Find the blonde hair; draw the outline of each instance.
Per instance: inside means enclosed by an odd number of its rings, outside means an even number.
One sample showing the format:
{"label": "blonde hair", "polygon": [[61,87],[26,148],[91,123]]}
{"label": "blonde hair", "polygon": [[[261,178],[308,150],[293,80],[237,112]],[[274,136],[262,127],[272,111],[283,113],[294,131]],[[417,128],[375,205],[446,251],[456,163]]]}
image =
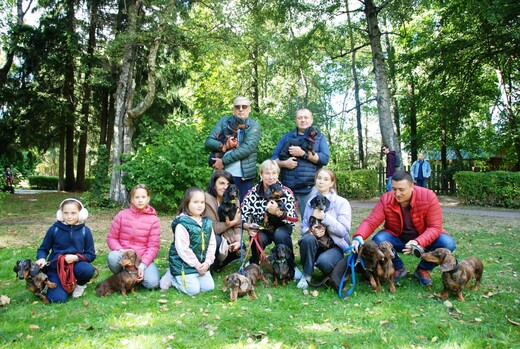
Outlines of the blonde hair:
{"label": "blonde hair", "polygon": [[279,175],[280,173],[280,168],[277,163],[274,160],[268,159],[261,163],[259,170],[260,170],[260,175],[269,170],[276,170]]}

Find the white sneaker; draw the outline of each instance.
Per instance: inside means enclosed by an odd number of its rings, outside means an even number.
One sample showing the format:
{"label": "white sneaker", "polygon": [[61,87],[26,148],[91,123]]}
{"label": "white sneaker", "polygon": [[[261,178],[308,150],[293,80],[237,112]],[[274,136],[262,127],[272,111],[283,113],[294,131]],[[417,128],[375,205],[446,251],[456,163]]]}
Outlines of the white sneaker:
{"label": "white sneaker", "polygon": [[72,297],[74,298],[78,298],[82,297],[84,293],[87,286],[86,284],[84,285],[76,285],[75,289],[73,290]]}
{"label": "white sneaker", "polygon": [[160,280],[160,288],[161,290],[165,290],[169,289],[172,285],[172,276],[170,272],[170,269],[167,269],[166,273],[164,275]]}
{"label": "white sneaker", "polygon": [[295,272],[293,280],[300,280],[303,276],[302,272],[299,270],[297,266],[295,268]]}
{"label": "white sneaker", "polygon": [[307,289],[308,287],[308,281],[306,277],[302,277],[298,283],[297,286],[297,288],[303,289]]}

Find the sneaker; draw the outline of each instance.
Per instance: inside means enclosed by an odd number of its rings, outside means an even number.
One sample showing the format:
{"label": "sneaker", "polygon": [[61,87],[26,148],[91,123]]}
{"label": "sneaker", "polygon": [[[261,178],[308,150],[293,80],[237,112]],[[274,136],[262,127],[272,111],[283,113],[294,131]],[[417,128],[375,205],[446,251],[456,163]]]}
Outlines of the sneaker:
{"label": "sneaker", "polygon": [[75,289],[73,290],[72,297],[74,298],[78,298],[82,297],[84,293],[87,286],[88,285],[76,285]]}
{"label": "sneaker", "polygon": [[419,280],[422,285],[427,286],[431,286],[433,282],[432,281],[430,277],[430,271],[420,269],[416,269],[413,275]]}
{"label": "sneaker", "polygon": [[303,289],[307,289],[308,287],[308,280],[309,282],[311,278],[310,275],[308,276],[302,276],[300,280],[297,285],[297,288]]}
{"label": "sneaker", "polygon": [[394,277],[394,283],[398,283],[402,277],[406,276],[407,274],[407,270],[404,268],[403,268],[396,271]]}
{"label": "sneaker", "polygon": [[172,276],[169,269],[168,268],[165,274],[160,280],[160,288],[161,290],[165,290],[169,289],[172,285]]}
{"label": "sneaker", "polygon": [[302,272],[300,271],[298,267],[295,267],[295,272],[293,280],[301,280],[301,279],[303,276]]}

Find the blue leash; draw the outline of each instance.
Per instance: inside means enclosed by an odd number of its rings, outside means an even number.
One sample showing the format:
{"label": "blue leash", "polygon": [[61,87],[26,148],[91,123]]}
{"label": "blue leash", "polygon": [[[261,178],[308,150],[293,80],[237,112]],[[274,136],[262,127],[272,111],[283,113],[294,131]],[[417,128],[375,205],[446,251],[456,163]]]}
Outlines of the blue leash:
{"label": "blue leash", "polygon": [[245,276],[244,263],[244,255],[242,245],[243,247],[243,223],[241,220],[241,224],[240,245],[240,267],[238,271],[238,272],[244,276]]}
{"label": "blue leash", "polygon": [[[338,294],[340,299],[344,299],[345,297],[349,297],[353,292],[355,288],[356,282],[355,267],[358,254],[354,253],[350,253],[347,258],[347,265],[345,271],[342,276],[340,282],[338,290]],[[342,291],[346,276],[350,267],[351,271],[352,283],[351,289],[349,289],[344,295]],[[354,246],[350,246],[343,251],[346,253],[351,252]],[[362,258],[360,258],[359,261],[364,269],[364,263]]]}

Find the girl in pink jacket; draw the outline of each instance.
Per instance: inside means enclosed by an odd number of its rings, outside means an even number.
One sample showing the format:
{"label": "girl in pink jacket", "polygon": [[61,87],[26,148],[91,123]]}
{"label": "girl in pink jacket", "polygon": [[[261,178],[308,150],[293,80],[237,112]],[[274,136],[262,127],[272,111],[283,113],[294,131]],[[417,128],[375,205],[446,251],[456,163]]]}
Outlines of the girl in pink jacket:
{"label": "girl in pink jacket", "polygon": [[138,281],[142,281],[142,285],[149,290],[159,286],[160,273],[154,260],[157,257],[160,246],[160,223],[154,208],[149,206],[150,194],[146,185],[142,184],[138,184],[131,189],[130,194],[130,208],[120,211],[113,220],[107,238],[107,242],[111,251],[107,258],[107,264],[109,268],[114,274],[123,270],[119,263],[125,250],[132,249],[141,257],[142,261],[138,269]]}

